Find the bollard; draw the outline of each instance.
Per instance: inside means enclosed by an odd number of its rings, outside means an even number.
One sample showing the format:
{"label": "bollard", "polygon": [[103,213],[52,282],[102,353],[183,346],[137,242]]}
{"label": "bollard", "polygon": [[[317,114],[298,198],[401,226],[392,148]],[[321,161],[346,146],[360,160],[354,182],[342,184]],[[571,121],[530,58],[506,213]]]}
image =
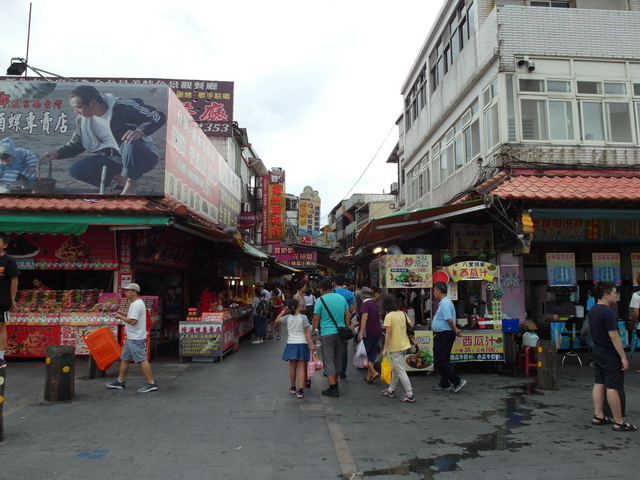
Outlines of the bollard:
{"label": "bollard", "polygon": [[48,401],[53,402],[70,400],[74,397],[75,375],[75,347],[71,346],[48,346],[46,354],[46,373],[44,399]]}
{"label": "bollard", "polygon": [[557,350],[555,342],[548,340],[539,340],[537,350],[538,369],[537,374],[537,388],[544,390],[555,390],[558,388],[557,375]]}
{"label": "bollard", "polygon": [[4,392],[5,391],[6,367],[4,368],[0,368],[0,442],[4,441],[3,417],[3,408],[5,395]]}
{"label": "bollard", "polygon": [[89,372],[89,378],[92,379],[99,377],[105,377],[105,371],[100,369],[94,359],[92,355],[89,355],[89,366],[88,364]]}

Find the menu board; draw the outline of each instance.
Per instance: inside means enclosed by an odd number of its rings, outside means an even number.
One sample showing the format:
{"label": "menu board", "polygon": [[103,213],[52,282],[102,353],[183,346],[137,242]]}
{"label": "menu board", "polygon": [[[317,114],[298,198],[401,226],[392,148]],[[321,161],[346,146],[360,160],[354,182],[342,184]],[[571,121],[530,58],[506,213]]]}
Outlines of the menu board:
{"label": "menu board", "polygon": [[214,357],[222,356],[222,322],[210,322],[206,323],[198,322],[180,322],[179,329],[179,355],[193,357]]}
{"label": "menu board", "polygon": [[388,255],[385,257],[385,269],[384,273],[386,281],[386,288],[432,288],[432,259],[431,255]]}
{"label": "menu board", "polygon": [[549,286],[569,286],[577,284],[577,279],[574,253],[547,253],[546,256],[547,282]]}

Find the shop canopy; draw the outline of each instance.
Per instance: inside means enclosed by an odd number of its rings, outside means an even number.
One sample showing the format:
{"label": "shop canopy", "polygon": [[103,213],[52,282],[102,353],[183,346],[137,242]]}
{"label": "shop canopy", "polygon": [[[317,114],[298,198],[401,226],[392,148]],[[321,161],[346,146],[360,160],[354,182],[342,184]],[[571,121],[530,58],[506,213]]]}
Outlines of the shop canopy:
{"label": "shop canopy", "polygon": [[405,237],[407,234],[419,232],[433,226],[434,222],[480,210],[484,210],[486,206],[483,199],[477,199],[455,204],[419,209],[410,212],[402,211],[383,217],[371,220],[359,233],[354,244],[354,252],[369,245],[376,245]]}
{"label": "shop canopy", "polygon": [[0,231],[15,233],[27,233],[74,234],[79,235],[85,232],[90,225],[109,225],[136,228],[134,227],[168,226],[171,218],[167,216],[101,215],[39,215],[29,214],[13,215],[1,214],[0,219]]}

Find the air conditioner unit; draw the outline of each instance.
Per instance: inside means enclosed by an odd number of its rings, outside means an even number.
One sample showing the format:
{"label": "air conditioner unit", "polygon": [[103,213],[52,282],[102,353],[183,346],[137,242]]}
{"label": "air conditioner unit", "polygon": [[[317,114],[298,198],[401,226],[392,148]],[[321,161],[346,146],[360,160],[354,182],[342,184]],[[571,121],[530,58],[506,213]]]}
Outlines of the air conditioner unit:
{"label": "air conditioner unit", "polygon": [[390,192],[393,193],[398,191],[398,184],[397,182],[393,182],[390,187]]}

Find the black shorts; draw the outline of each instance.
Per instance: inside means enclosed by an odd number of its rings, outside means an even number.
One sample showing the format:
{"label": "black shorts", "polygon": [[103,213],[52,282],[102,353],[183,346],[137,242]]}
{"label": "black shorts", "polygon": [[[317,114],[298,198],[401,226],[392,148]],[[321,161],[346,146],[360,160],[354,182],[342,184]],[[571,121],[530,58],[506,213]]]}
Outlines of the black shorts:
{"label": "black shorts", "polygon": [[592,354],[594,361],[594,366],[595,384],[604,384],[607,389],[623,390],[624,386],[624,373],[622,369],[622,363],[620,357],[618,356],[613,357],[594,350]]}
{"label": "black shorts", "polygon": [[4,323],[8,321],[8,316],[9,310],[5,308],[1,307],[0,308],[0,323]]}

